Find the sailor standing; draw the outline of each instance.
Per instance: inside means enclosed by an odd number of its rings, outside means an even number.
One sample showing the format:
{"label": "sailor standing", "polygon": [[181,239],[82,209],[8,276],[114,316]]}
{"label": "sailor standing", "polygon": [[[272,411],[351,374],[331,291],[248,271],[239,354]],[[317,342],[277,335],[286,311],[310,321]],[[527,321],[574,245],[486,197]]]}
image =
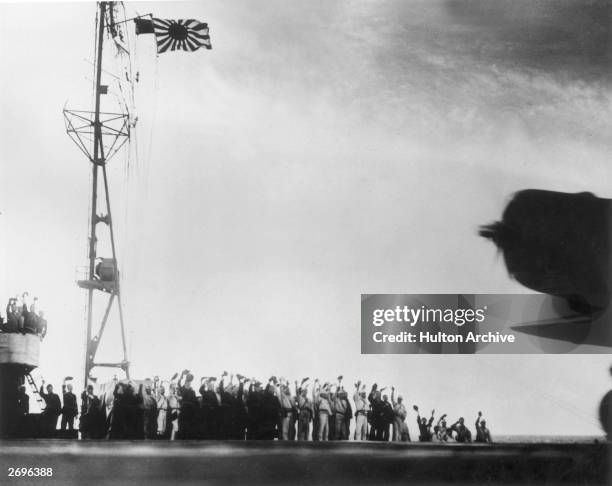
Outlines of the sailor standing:
{"label": "sailor standing", "polygon": [[361,381],[358,381],[355,385],[355,392],[353,397],[355,405],[355,413],[356,427],[354,437],[355,440],[363,441],[367,440],[367,406],[365,385],[361,388]]}

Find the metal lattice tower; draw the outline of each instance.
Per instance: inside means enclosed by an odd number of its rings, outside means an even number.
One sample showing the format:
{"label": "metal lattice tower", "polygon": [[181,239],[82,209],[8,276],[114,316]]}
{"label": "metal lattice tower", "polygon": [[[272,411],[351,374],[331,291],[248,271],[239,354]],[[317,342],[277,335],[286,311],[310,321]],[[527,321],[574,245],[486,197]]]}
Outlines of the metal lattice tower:
{"label": "metal lattice tower", "polygon": [[[91,369],[97,366],[121,368],[129,379],[129,371],[118,267],[106,165],[110,158],[129,140],[130,134],[129,115],[125,113],[110,113],[101,111],[101,98],[108,93],[108,86],[102,83],[102,66],[104,35],[107,29],[110,33],[114,27],[112,16],[113,2],[99,2],[98,9],[97,40],[95,66],[95,110],[91,111],[63,109],[66,132],[92,164],[92,182],[88,258],[89,262],[87,278],[76,283],[88,291],[87,312],[87,333],[84,384],[87,385]],[[123,351],[123,361],[114,363],[100,363],[95,361],[97,350],[103,336],[113,304],[118,308]],[[102,259],[97,256],[97,227],[100,222],[107,225],[110,237],[111,257]],[[102,319],[95,335],[93,335],[93,310],[95,293],[108,294],[108,300]],[[99,198],[104,198],[107,214],[98,214]],[[99,194],[100,174],[102,178],[101,194]]]}

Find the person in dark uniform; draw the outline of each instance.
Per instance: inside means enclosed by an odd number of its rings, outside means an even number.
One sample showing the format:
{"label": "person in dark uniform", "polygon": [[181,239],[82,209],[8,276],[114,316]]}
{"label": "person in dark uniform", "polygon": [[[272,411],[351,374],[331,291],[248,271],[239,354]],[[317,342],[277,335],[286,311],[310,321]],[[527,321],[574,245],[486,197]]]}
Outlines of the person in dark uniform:
{"label": "person in dark uniform", "polygon": [[197,439],[197,433],[198,403],[195,392],[192,387],[193,375],[187,370],[183,370],[179,379],[178,386],[178,391],[180,403],[179,426],[179,439]]}
{"label": "person in dark uniform", "polygon": [[282,412],[280,403],[275,392],[275,386],[272,379],[268,384],[262,395],[261,412],[259,427],[259,438],[265,440],[274,440],[277,436],[277,426],[281,417],[281,412]]}
{"label": "person in dark uniform", "polygon": [[70,431],[74,430],[74,420],[78,413],[78,409],[77,400],[75,394],[72,392],[73,388],[72,384],[66,382],[71,378],[67,377],[62,384],[63,400],[63,407],[61,410],[62,415],[61,424],[61,430],[65,430],[67,425]]}
{"label": "person in dark uniform", "polygon": [[233,375],[231,375],[228,383],[226,385],[225,378],[229,373],[224,372],[215,393],[219,402],[218,416],[217,420],[218,426],[217,435],[216,439],[225,440],[230,438],[232,431],[232,425],[233,419],[232,415],[235,407],[234,398],[232,394],[233,380]]}
{"label": "person in dark uniform", "polygon": [[481,419],[482,415],[482,411],[478,411],[478,416],[475,423],[476,431],[476,437],[475,442],[480,443],[492,443],[491,435],[489,430],[486,426],[486,421]]}
{"label": "person in dark uniform", "polygon": [[220,412],[220,426],[219,439],[243,440],[245,435],[246,419],[246,412],[243,399],[244,388],[244,384],[242,375],[238,375],[238,384],[234,384],[234,374],[230,375],[229,381],[227,385],[225,383],[225,377],[229,375],[225,372],[219,385],[219,394],[221,403]]}
{"label": "person in dark uniform", "polygon": [[142,440],[145,438],[144,423],[144,402],[142,392],[142,383],[137,391],[132,382],[129,382],[126,387],[124,397],[127,416],[127,438],[131,440]]}
{"label": "person in dark uniform", "polygon": [[238,385],[232,386],[230,406],[230,433],[229,438],[233,440],[244,440],[247,421],[247,413],[244,398],[244,392],[245,378],[241,375],[237,375],[238,380]]}
{"label": "person in dark uniform", "polygon": [[237,385],[233,383],[234,376],[230,375],[229,383],[226,385],[223,379],[220,383],[220,393],[221,401],[220,420],[221,426],[219,438],[223,439],[238,440],[243,440],[245,436],[246,420],[246,412],[243,399],[244,387],[243,376],[239,376]]}
{"label": "person in dark uniform", "polygon": [[53,392],[53,386],[50,384],[46,386],[46,394],[45,391],[45,383],[43,379],[39,393],[44,400],[46,405],[44,410],[42,413],[42,418],[43,434],[46,436],[51,437],[55,435],[57,425],[57,421],[62,409],[61,402],[59,396]]}
{"label": "person in dark uniform", "polygon": [[370,420],[371,426],[369,440],[374,441],[379,441],[383,440],[384,424],[385,421],[384,416],[384,405],[381,396],[381,391],[378,390],[378,384],[374,383],[368,397],[370,405]]}
{"label": "person in dark uniform", "polygon": [[264,410],[263,412],[264,393],[258,380],[251,379],[246,398],[247,412],[247,440],[257,440],[262,439],[264,435],[262,425]]}
{"label": "person in dark uniform", "polygon": [[428,420],[424,417],[420,418],[418,407],[414,404],[413,408],[417,413],[417,423],[419,430],[419,442],[432,442],[433,434],[431,428],[434,420],[434,416],[435,410],[433,410],[430,419]]}
{"label": "person in dark uniform", "polygon": [[452,432],[455,432],[456,434],[455,438],[456,442],[461,443],[471,442],[472,438],[470,430],[465,426],[463,417],[461,417],[448,429]]}
{"label": "person in dark uniform", "polygon": [[198,439],[210,440],[215,438],[215,433],[214,429],[215,425],[215,418],[217,415],[217,409],[219,405],[214,391],[213,378],[203,377],[200,387],[200,398],[199,402],[200,408],[198,430]]}
{"label": "person in dark uniform", "polygon": [[110,424],[109,439],[126,439],[130,438],[129,427],[128,421],[130,420],[128,407],[129,397],[127,397],[127,385],[123,383],[117,383],[113,392],[113,404],[111,414],[109,418]]}
{"label": "person in dark uniform", "polygon": [[37,306],[38,298],[34,296],[33,303],[29,307],[29,309],[25,299],[23,305],[22,312],[24,319],[24,332],[32,334],[37,334],[39,326],[39,316],[37,312]]}
{"label": "person in dark uniform", "polygon": [[17,405],[19,416],[27,415],[29,412],[29,395],[27,395],[25,386],[21,385],[18,389],[17,401]]}
{"label": "person in dark uniform", "polygon": [[7,305],[6,309],[7,323],[5,327],[6,331],[15,333],[20,331],[20,325],[22,317],[22,307],[17,305],[17,298],[10,298]]}
{"label": "person in dark uniform", "polygon": [[383,427],[381,441],[389,441],[390,435],[389,431],[393,423],[395,418],[395,414],[392,406],[388,399],[388,395],[383,395],[382,411],[382,416],[381,423]]}
{"label": "person in dark uniform", "polygon": [[94,395],[93,385],[90,384],[85,391],[82,392],[81,397],[81,413],[80,424],[81,438],[98,438],[100,434],[100,401],[97,396]]}
{"label": "person in dark uniform", "polygon": [[199,424],[198,437],[205,440],[210,440],[216,438],[217,432],[217,418],[219,414],[219,405],[218,400],[214,391],[214,382],[215,378],[203,378],[203,382],[199,390],[201,396],[200,403]]}

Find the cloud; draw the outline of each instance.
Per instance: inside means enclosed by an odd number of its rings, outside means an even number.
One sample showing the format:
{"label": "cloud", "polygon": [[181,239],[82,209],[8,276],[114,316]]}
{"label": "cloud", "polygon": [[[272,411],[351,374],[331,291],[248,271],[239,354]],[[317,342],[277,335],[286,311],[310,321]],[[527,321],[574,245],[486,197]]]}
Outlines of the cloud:
{"label": "cloud", "polygon": [[493,2],[485,0],[445,0],[444,5],[453,26],[453,33],[458,45],[480,59],[551,73],[569,79],[604,83],[612,71],[612,3],[608,0],[591,0],[587,1],[571,0],[552,1],[546,0],[501,0]]}

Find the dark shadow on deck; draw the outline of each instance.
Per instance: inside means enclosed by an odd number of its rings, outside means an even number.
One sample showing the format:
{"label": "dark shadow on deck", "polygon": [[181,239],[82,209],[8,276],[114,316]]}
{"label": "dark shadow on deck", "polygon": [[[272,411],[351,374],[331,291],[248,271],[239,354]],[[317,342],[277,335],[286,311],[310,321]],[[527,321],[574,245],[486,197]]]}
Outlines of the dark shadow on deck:
{"label": "dark shadow on deck", "polygon": [[0,442],[0,460],[5,480],[7,466],[53,467],[53,479],[15,478],[15,484],[58,484],[66,485],[89,484],[145,484],[149,486],[160,484],[296,484],[302,485],[329,484],[411,484],[559,484],[608,485],[611,444],[501,444],[497,445],[423,444],[257,442],[141,442],[22,440]]}

